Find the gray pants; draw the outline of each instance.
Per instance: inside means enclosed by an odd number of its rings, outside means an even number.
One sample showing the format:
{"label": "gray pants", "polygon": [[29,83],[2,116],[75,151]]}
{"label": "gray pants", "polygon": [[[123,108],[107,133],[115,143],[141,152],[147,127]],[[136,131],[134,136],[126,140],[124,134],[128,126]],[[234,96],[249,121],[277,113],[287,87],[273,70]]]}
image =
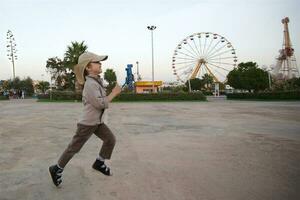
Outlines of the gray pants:
{"label": "gray pants", "polygon": [[69,161],[74,155],[74,154],[78,153],[87,140],[90,138],[93,133],[100,138],[103,142],[103,143],[102,147],[99,153],[100,156],[105,159],[110,159],[116,142],[115,137],[109,128],[104,124],[105,123],[93,126],[89,126],[80,124],[77,124],[77,130],[75,135],[74,135],[72,140],[66,149],[61,156],[58,161],[59,166],[64,168]]}

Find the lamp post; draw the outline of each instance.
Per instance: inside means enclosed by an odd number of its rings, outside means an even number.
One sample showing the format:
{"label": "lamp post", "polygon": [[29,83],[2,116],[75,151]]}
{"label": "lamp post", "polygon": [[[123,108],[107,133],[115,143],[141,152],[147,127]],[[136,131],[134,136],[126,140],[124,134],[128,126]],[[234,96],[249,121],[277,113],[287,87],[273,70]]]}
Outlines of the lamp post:
{"label": "lamp post", "polygon": [[271,84],[271,71],[275,68],[271,66],[269,67],[268,68],[265,64],[262,68],[264,70],[268,73],[268,78],[269,88],[270,90],[272,85]]}
{"label": "lamp post", "polygon": [[49,90],[50,96],[50,100],[51,102],[53,98],[52,95],[52,85],[53,87],[52,83],[52,79],[53,79],[52,75],[52,71],[50,70],[46,72],[49,73],[50,77]]}
{"label": "lamp post", "polygon": [[268,73],[269,85],[270,90],[272,86],[271,83],[271,71],[273,70],[273,66],[272,68],[271,66],[269,70],[267,70]]}
{"label": "lamp post", "polygon": [[141,77],[139,71],[139,63],[140,62],[136,61],[137,69],[137,81],[140,81],[141,79]]}
{"label": "lamp post", "polygon": [[50,78],[50,100],[51,102],[53,98],[52,93],[52,75]]}
{"label": "lamp post", "polygon": [[16,44],[14,36],[12,33],[12,31],[8,30],[7,33],[7,49],[8,55],[7,53],[8,59],[12,62],[13,68],[13,79],[15,79],[15,60],[17,60],[17,57],[16,52],[17,52],[16,48]]}
{"label": "lamp post", "polygon": [[190,94],[191,92],[191,88],[190,77],[188,80],[189,92]]}
{"label": "lamp post", "polygon": [[154,55],[153,40],[153,32],[156,28],[156,26],[152,26],[154,25],[150,26],[147,26],[148,30],[152,31],[151,32],[151,38],[152,54],[152,91],[154,94]]}

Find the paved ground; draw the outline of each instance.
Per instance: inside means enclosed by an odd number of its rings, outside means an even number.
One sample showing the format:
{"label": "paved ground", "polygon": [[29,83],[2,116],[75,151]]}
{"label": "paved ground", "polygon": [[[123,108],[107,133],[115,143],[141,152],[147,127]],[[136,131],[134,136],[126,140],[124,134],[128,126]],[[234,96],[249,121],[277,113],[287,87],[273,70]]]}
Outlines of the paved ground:
{"label": "paved ground", "polygon": [[114,103],[110,105],[107,120],[109,125],[117,137],[117,144],[112,160],[108,162],[115,175],[111,177],[105,177],[90,168],[97,154],[101,143],[95,136],[90,139],[79,154],[74,157],[66,168],[64,174],[64,181],[62,187],[58,189],[52,185],[47,170],[49,165],[55,163],[60,154],[67,145],[75,131],[77,118],[81,109],[81,103],[37,103],[32,100],[16,100],[12,101],[0,101],[0,200],[16,199],[29,200],[53,199],[64,200],[91,199],[158,200],[162,199],[179,200],[201,199],[206,200],[267,200],[300,199],[300,102],[269,102],[223,101],[180,103]]}

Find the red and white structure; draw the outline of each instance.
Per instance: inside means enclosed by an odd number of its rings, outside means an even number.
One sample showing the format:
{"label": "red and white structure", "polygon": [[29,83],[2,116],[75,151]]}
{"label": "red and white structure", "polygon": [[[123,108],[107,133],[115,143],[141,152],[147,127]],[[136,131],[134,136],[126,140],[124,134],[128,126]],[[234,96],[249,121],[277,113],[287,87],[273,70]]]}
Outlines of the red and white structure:
{"label": "red and white structure", "polygon": [[272,69],[272,74],[278,79],[284,79],[282,80],[290,79],[295,77],[299,78],[299,70],[297,66],[296,59],[294,53],[294,49],[293,49],[290,37],[288,25],[289,21],[289,17],[285,17],[287,18],[282,19],[282,23],[284,26],[284,35],[282,49],[279,50],[279,56],[275,59],[277,59],[276,66],[275,64],[273,71]]}

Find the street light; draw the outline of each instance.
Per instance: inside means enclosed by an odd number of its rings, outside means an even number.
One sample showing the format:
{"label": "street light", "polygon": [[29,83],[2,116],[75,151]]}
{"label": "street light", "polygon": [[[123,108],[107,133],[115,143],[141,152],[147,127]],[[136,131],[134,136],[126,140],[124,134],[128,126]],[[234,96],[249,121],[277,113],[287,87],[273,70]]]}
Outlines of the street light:
{"label": "street light", "polygon": [[136,61],[137,69],[137,81],[140,81],[141,79],[141,77],[139,71],[139,63],[140,62]]}
{"label": "street light", "polygon": [[268,67],[264,65],[262,68],[263,68],[263,70],[267,71],[268,75],[269,89],[271,89],[271,73],[270,72],[275,68],[271,66],[268,68]]}
{"label": "street light", "polygon": [[7,33],[7,53],[8,59],[12,62],[13,68],[13,79],[15,79],[15,60],[17,60],[17,57],[16,52],[17,52],[16,48],[16,44],[14,36],[12,33],[12,31],[8,30]]}
{"label": "street light", "polygon": [[152,54],[152,91],[154,94],[154,55],[153,40],[153,32],[156,28],[156,26],[152,26],[154,25],[150,26],[147,26],[148,30],[152,31],[151,32],[151,38]]}
{"label": "street light", "polygon": [[190,94],[191,92],[191,88],[190,77],[188,80],[189,92]]}
{"label": "street light", "polygon": [[271,90],[271,72],[273,69],[273,67],[270,67],[270,69],[268,71],[269,87]]}

